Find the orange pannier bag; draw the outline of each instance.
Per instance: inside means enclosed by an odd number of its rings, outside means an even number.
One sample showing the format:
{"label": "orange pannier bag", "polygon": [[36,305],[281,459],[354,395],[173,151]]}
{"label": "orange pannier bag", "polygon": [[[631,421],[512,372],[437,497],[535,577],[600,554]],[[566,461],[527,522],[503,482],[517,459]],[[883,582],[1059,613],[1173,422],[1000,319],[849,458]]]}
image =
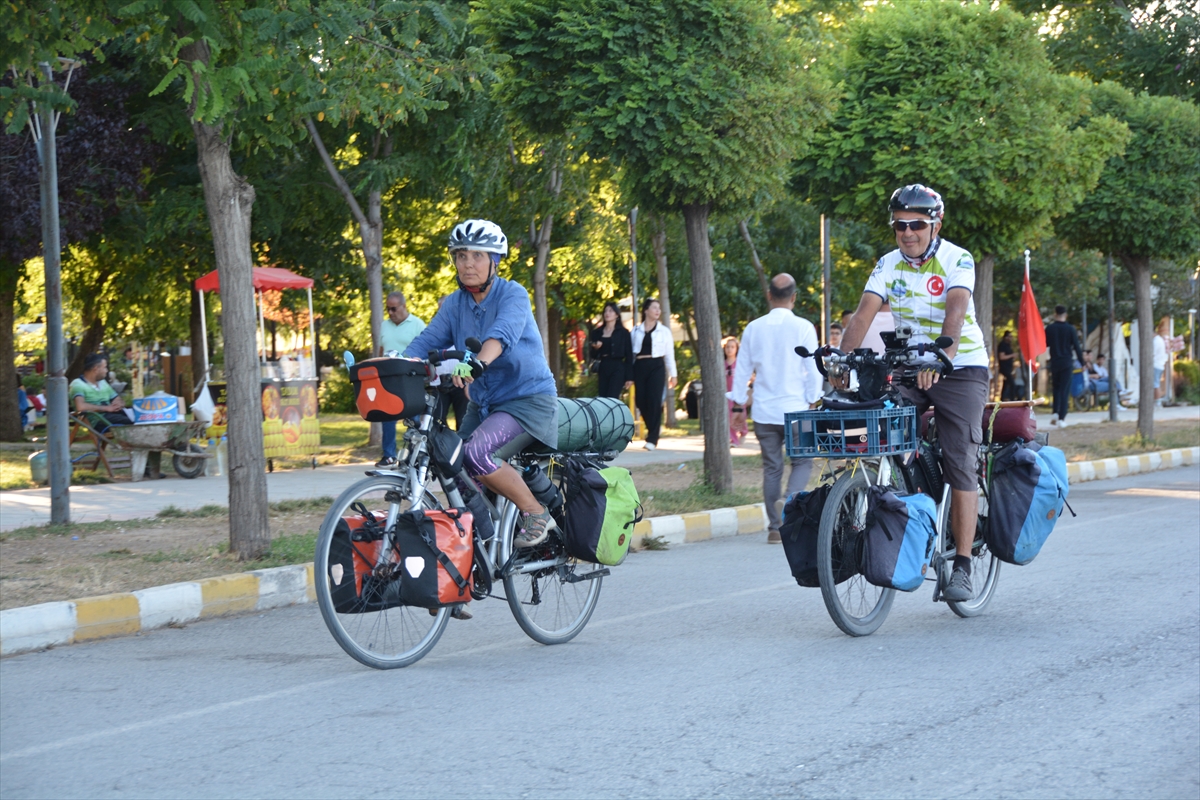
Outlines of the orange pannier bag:
{"label": "orange pannier bag", "polygon": [[372,422],[392,421],[417,417],[426,411],[425,389],[427,370],[425,362],[416,359],[396,358],[374,358],[357,363],[350,367],[350,374],[359,413],[365,419]]}

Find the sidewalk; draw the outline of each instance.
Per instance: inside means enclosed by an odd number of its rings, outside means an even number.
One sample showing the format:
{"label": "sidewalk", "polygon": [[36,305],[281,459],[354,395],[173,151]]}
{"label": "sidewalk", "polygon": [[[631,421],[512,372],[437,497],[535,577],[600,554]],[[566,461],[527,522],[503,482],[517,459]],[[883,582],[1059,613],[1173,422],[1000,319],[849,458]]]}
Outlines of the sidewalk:
{"label": "sidewalk", "polygon": [[[70,488],[71,518],[74,523],[153,517],[162,509],[172,505],[185,511],[211,504],[228,506],[228,476],[187,479],[174,478],[150,481],[74,486]],[[267,474],[269,501],[301,499],[325,496],[333,497],[364,476],[364,472],[373,468],[369,463],[281,471]],[[48,488],[0,492],[0,530],[47,524],[50,518],[50,493]],[[612,463],[628,468],[658,463],[671,464],[702,459],[704,445],[702,436],[662,438],[656,451],[647,451],[636,441]],[[758,456],[757,442],[750,440],[749,446],[732,449],[734,455]]]}
{"label": "sidewalk", "polygon": [[[134,483],[128,482],[71,487],[71,517],[73,522],[82,522],[153,517],[161,510],[171,505],[186,511],[210,504],[228,506],[227,476],[187,480],[175,478]],[[371,466],[364,463],[275,472],[267,475],[268,497],[272,501],[334,496],[362,477]],[[646,451],[640,442],[635,442],[612,463],[628,468],[653,464],[673,464],[702,459],[704,446],[703,436],[662,438],[656,451]],[[49,488],[0,492],[0,530],[48,523],[50,516]],[[1200,406],[1156,409],[1156,420],[1200,419]],[[1067,417],[1071,425],[1102,424],[1108,421],[1108,411],[1074,412]],[[759,456],[757,440],[749,437],[746,445],[732,450],[733,455]],[[1121,421],[1137,421],[1136,409],[1122,409],[1119,413]],[[1039,429],[1054,432],[1046,423],[1048,416],[1039,413]]]}

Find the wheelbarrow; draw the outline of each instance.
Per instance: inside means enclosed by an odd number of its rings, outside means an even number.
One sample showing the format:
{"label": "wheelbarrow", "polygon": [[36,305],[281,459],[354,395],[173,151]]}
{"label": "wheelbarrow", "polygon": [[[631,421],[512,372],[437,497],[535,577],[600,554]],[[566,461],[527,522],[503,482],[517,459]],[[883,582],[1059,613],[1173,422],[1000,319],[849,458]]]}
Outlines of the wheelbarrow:
{"label": "wheelbarrow", "polygon": [[114,426],[109,429],[114,444],[130,452],[132,481],[141,481],[149,461],[151,477],[156,478],[161,477],[161,453],[166,452],[172,453],[172,464],[177,474],[186,479],[196,478],[204,472],[205,460],[214,456],[189,440],[203,436],[209,423],[202,421],[183,421]]}

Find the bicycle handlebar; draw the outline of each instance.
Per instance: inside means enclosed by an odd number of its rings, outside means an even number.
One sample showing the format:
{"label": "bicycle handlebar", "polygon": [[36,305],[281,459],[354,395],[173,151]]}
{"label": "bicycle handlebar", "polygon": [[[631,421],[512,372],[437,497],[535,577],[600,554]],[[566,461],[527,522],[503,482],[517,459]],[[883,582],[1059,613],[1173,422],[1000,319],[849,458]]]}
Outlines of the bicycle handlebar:
{"label": "bicycle handlebar", "polygon": [[[895,375],[903,383],[912,382],[919,371],[937,366],[940,376],[948,375],[954,371],[953,363],[943,350],[953,344],[953,338],[941,335],[933,344],[923,343],[889,349],[881,356],[871,349],[859,348],[847,354],[829,345],[820,346],[814,353],[802,346],[797,346],[794,351],[802,358],[814,358],[817,369],[824,378],[829,378],[826,362],[849,369],[855,369],[866,366],[882,364],[887,367],[889,375]],[[937,362],[915,361],[910,356],[915,353],[919,357],[928,353],[936,356]]]}

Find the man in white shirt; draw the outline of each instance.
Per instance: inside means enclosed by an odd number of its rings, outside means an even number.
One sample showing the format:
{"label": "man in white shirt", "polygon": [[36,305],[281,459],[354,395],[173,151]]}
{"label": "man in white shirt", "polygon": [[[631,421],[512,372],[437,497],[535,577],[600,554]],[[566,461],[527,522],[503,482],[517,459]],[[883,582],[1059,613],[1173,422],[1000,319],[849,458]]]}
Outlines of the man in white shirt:
{"label": "man in white shirt", "polygon": [[[794,349],[801,345],[813,353],[819,345],[814,325],[793,312],[796,295],[796,282],[789,274],[778,274],[771,281],[769,291],[770,312],[749,323],[743,333],[734,374],[732,390],[726,396],[736,404],[745,405],[750,377],[754,376],[754,395],[751,409],[755,433],[762,451],[764,500],[769,520],[768,543],[781,543],[780,486],[784,468],[783,453],[785,438],[784,414],[809,409],[821,396],[822,379],[812,359],[798,358]],[[801,491],[806,487],[811,471],[811,459],[793,459],[785,495]]]}

